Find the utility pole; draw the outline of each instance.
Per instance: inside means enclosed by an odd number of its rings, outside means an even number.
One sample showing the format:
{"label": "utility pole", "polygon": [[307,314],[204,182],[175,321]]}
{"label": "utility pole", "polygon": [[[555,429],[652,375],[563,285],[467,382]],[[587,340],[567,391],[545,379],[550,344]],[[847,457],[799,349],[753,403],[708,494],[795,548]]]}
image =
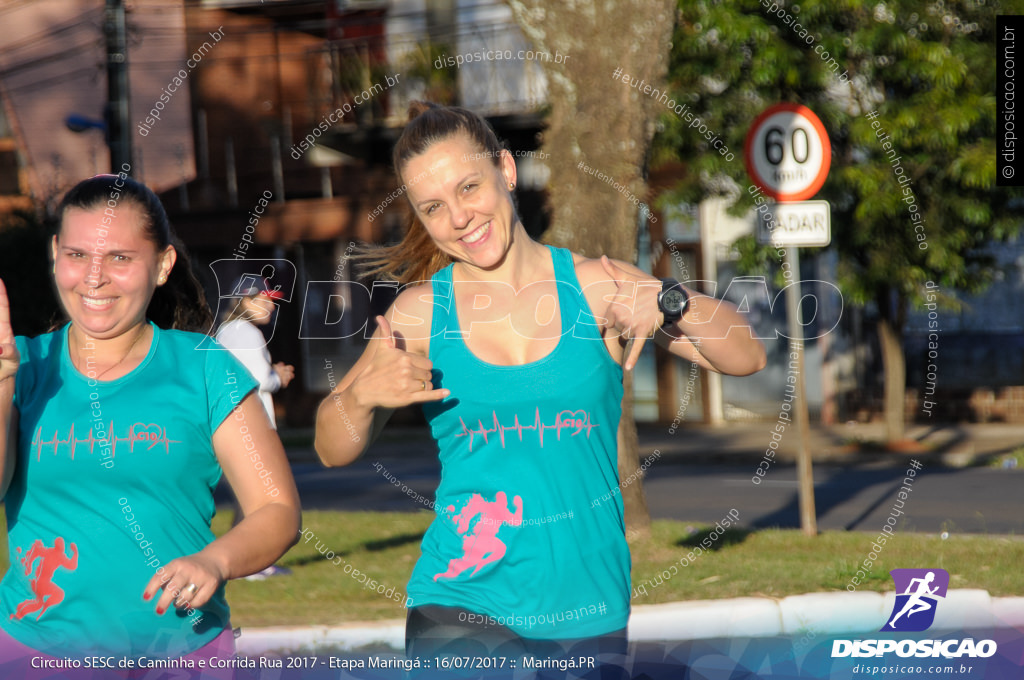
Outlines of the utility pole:
{"label": "utility pole", "polygon": [[[831,162],[831,143],[824,126],[814,112],[804,106],[791,103],[778,103],[761,112],[748,131],[745,142],[745,156],[748,172],[758,189],[778,202],[766,205],[759,201],[757,241],[783,250],[784,269],[789,271],[788,284],[785,288],[788,325],[789,352],[796,355],[796,375],[787,375],[787,384],[795,384],[794,421],[798,436],[799,508],[803,533],[808,536],[817,536],[817,530],[804,358],[805,352],[801,306],[802,298],[798,247],[825,247],[831,242],[830,207],[826,201],[808,201],[825,182]],[[770,213],[761,209],[770,207]]]}
{"label": "utility pole", "polygon": [[797,358],[794,415],[798,438],[797,459],[799,511],[802,532],[807,536],[816,536],[818,532],[817,528],[811,451],[810,446],[808,403],[807,405],[804,341],[801,305],[799,252],[797,247],[786,247],[784,257],[794,275],[795,282],[785,287],[787,308],[789,348],[791,356],[795,351]]}
{"label": "utility pole", "polygon": [[106,46],[108,95],[104,113],[107,133],[107,142],[110,153],[111,172],[115,174],[123,172],[126,164],[129,169],[132,165],[131,132],[129,120],[128,73],[125,10],[123,0],[105,0],[104,19],[103,23]]}

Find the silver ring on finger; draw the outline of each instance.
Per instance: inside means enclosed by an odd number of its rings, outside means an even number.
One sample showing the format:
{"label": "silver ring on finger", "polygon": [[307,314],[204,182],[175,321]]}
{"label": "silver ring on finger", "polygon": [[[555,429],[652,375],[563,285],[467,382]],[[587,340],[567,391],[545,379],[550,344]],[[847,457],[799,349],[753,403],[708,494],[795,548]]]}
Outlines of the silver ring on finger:
{"label": "silver ring on finger", "polygon": [[190,596],[194,596],[198,590],[198,586],[194,583],[190,583],[184,590],[184,592],[188,592]]}

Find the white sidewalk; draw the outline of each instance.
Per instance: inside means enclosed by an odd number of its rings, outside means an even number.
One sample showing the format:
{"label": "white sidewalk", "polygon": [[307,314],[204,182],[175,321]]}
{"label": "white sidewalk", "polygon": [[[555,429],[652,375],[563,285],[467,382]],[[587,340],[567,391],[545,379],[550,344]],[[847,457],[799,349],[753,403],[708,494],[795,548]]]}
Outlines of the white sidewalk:
{"label": "white sidewalk", "polygon": [[[866,633],[880,630],[892,608],[896,593],[837,592],[797,595],[777,600],[766,598],[740,598],[633,606],[628,629],[629,641],[689,640],[710,638],[759,637],[787,635],[812,639],[820,635]],[[331,626],[244,628],[235,643],[240,654],[255,655],[270,651],[295,651],[301,649],[311,653],[325,646],[341,652],[368,647],[389,647],[399,654],[404,648],[404,619]],[[938,631],[971,628],[1024,628],[1024,597],[991,597],[985,590],[951,589],[938,608],[931,630]]]}

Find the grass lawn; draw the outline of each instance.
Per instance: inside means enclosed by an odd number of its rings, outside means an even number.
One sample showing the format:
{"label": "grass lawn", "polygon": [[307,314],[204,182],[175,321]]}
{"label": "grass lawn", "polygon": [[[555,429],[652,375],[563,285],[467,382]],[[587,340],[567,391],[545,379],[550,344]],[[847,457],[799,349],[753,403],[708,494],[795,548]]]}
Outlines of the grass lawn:
{"label": "grass lawn", "polygon": [[[419,542],[433,515],[427,511],[416,513],[367,513],[307,511],[303,520],[309,541],[302,540],[277,563],[293,570],[293,575],[255,582],[235,580],[227,588],[234,626],[330,624],[381,619],[404,619],[404,589],[419,552]],[[650,538],[632,540],[634,604],[747,596],[781,597],[810,592],[843,590],[869,553],[874,535],[831,531],[810,539],[795,530],[728,531],[699,556],[695,549],[708,534],[708,527],[677,521],[654,521]],[[905,567],[941,567],[951,574],[950,588],[980,588],[996,596],[1024,594],[1019,578],[1024,560],[1024,540],[1014,536],[955,536],[944,540],[937,536],[897,532],[883,547],[859,590],[891,591],[890,569]],[[399,594],[390,600],[345,572],[347,564]],[[228,529],[231,513],[221,513],[214,520],[214,531],[219,534]],[[336,554],[333,562],[319,552],[316,544]],[[686,567],[679,564],[691,550],[695,556]],[[6,570],[5,545],[0,560]],[[664,572],[675,563],[678,573]]]}
{"label": "grass lawn", "polygon": [[[334,624],[358,620],[405,619],[402,605],[366,588],[345,571],[346,563],[402,594],[419,551],[419,543],[433,513],[358,513],[305,511],[304,524],[316,537],[300,542],[278,563],[294,570],[294,575],[259,582],[233,581],[227,588],[235,625]],[[667,580],[657,576],[684,557],[708,535],[707,528],[678,521],[654,521],[650,538],[632,541],[633,585],[640,591],[633,604],[749,596],[782,597],[799,593],[843,590],[871,549],[872,535],[830,531],[810,540],[796,530],[727,531],[711,548]],[[1017,537],[989,536],[957,536],[944,540],[937,536],[899,533],[884,546],[861,590],[892,590],[888,569],[903,567],[944,567],[951,575],[950,588],[983,588],[995,596],[1024,594],[1019,576],[1024,557],[1024,540]],[[322,556],[316,547],[316,542],[345,560],[338,565]],[[224,530],[223,518],[218,516],[214,529]]]}

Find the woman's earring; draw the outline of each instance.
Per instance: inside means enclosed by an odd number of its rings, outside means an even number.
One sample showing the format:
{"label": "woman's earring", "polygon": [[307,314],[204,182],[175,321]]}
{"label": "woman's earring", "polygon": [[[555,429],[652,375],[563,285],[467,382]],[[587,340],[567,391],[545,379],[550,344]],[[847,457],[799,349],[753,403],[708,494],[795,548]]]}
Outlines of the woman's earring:
{"label": "woman's earring", "polygon": [[514,190],[515,188],[515,184],[510,182],[509,184],[509,188],[510,190]]}

